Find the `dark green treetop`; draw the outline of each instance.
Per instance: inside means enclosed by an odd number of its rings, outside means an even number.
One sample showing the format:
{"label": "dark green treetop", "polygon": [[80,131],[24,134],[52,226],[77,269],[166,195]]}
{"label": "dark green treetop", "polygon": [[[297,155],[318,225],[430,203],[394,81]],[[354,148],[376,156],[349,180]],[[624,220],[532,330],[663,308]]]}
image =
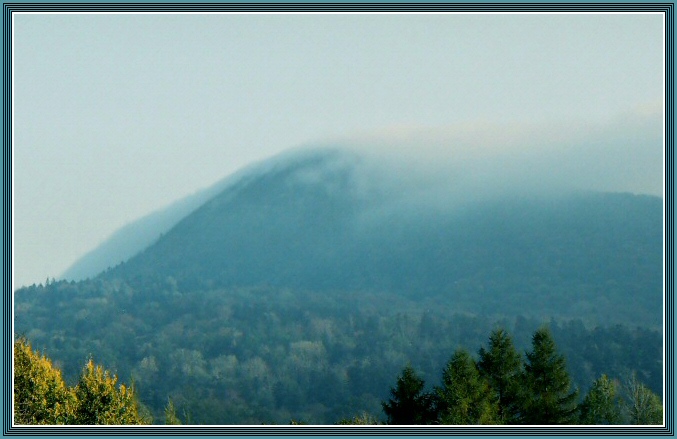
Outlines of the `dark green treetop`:
{"label": "dark green treetop", "polygon": [[382,402],[383,409],[388,419],[388,424],[411,425],[430,424],[434,419],[434,402],[432,396],[424,391],[425,380],[418,377],[414,369],[409,365],[404,368],[402,373],[398,378],[396,387],[391,388],[391,397],[388,402]]}
{"label": "dark green treetop", "polygon": [[481,376],[488,381],[492,394],[493,399],[497,405],[499,422],[507,424],[517,423],[519,416],[519,395],[520,377],[522,373],[522,360],[520,354],[516,351],[511,336],[503,329],[497,329],[490,334],[488,351],[480,347],[479,355],[478,368]]}
{"label": "dark green treetop", "polygon": [[481,377],[474,361],[466,350],[459,349],[454,354],[443,372],[442,385],[437,391],[439,400],[439,419],[441,424],[471,425],[478,424],[497,424],[497,405],[492,400],[488,382]]}
{"label": "dark green treetop", "polygon": [[522,419],[522,424],[537,425],[572,424],[577,420],[577,390],[571,390],[571,381],[567,371],[565,358],[558,353],[554,340],[549,330],[545,327],[536,331],[532,338],[532,351],[526,353],[526,360],[523,378]]}

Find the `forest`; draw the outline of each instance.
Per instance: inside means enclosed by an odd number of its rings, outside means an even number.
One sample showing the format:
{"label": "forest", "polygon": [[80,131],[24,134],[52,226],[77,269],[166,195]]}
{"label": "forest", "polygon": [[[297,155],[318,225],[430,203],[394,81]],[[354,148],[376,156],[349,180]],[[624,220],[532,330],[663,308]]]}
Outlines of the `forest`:
{"label": "forest", "polygon": [[[469,352],[462,348],[456,350],[442,372],[441,385],[428,392],[424,390],[425,383],[409,364],[405,367],[390,390],[391,398],[381,404],[389,425],[501,425],[567,425],[580,424],[603,425],[659,425],[663,423],[662,399],[638,380],[634,371],[623,384],[603,374],[593,382],[584,398],[579,403],[579,390],[572,387],[564,356],[559,353],[548,327],[541,327],[532,335],[532,349],[522,358],[515,348],[511,336],[503,329],[493,330],[489,338],[488,348],[480,348],[478,361],[474,360]],[[140,404],[134,388],[118,383],[118,377],[90,359],[82,370],[76,385],[68,388],[58,370],[48,357],[33,350],[29,341],[22,337],[14,343],[14,420],[15,424],[110,425],[148,424],[154,421],[147,408]],[[182,421],[172,400],[168,399],[164,412],[164,425],[192,424],[194,420],[185,412]],[[339,420],[334,424],[380,424],[378,417],[365,411]],[[305,423],[292,418],[290,424]]]}
{"label": "forest", "polygon": [[[76,384],[83,363],[92,355],[125,382],[133,382],[140,403],[148,409],[154,420],[162,420],[169,399],[183,421],[199,424],[286,424],[291,418],[312,424],[330,424],[366,411],[384,422],[381,405],[400,370],[408,364],[429,384],[441,385],[440,372],[456,349],[486,346],[486,336],[498,326],[509,331],[518,352],[527,352],[533,332],[543,325],[543,319],[521,317],[500,319],[457,313],[441,306],[426,308],[430,303],[412,301],[386,294],[360,292],[324,294],[267,288],[217,289],[182,293],[171,278],[145,280],[139,285],[97,278],[86,282],[51,282],[16,292],[15,329],[56,362],[67,383]],[[628,325],[586,326],[581,320],[546,321],[566,361],[573,385],[583,396],[602,375],[625,381],[632,373],[653,392],[663,397],[662,332]]]}
{"label": "forest", "polygon": [[442,372],[441,384],[428,393],[424,389],[424,382],[410,365],[405,367],[391,391],[391,398],[382,404],[389,424],[448,424],[455,425],[500,424],[523,425],[560,425],[583,424],[599,425],[632,424],[638,425],[662,424],[663,413],[661,399],[636,378],[636,374],[630,374],[623,385],[603,374],[592,383],[588,392],[579,403],[579,389],[572,388],[565,357],[560,354],[548,327],[541,327],[532,335],[532,349],[523,357],[515,350],[511,337],[502,329],[492,330],[487,348],[480,348],[477,362],[465,348],[456,350]]}
{"label": "forest", "polygon": [[[403,183],[383,186],[378,174],[369,173],[343,154],[321,152],[279,163],[264,172],[246,174],[188,214],[137,254],[79,282],[53,279],[14,291],[14,331],[52,359],[68,387],[76,387],[84,365],[92,356],[123,382],[133,383],[134,395],[156,423],[162,423],[170,403],[176,419],[188,424],[286,424],[291,421],[325,426],[365,414],[360,421],[395,422],[388,394],[397,378],[416,377],[432,387],[422,391],[435,412],[422,415],[427,422],[457,422],[444,386],[453,373],[480,373],[480,387],[487,385],[481,350],[492,351],[486,336],[501,328],[509,334],[520,359],[519,387],[533,393],[536,383],[528,374],[535,335],[545,324],[565,362],[576,406],[596,387],[615,388],[624,405],[630,404],[628,382],[634,380],[660,399],[663,395],[663,199],[635,194],[566,191],[552,196],[514,193],[499,197],[462,196],[455,188],[411,188],[403,194]],[[491,395],[481,402],[487,410],[468,422],[538,422],[541,418],[529,414],[530,398],[519,398],[519,417],[511,417]],[[623,422],[633,419],[619,402]]]}

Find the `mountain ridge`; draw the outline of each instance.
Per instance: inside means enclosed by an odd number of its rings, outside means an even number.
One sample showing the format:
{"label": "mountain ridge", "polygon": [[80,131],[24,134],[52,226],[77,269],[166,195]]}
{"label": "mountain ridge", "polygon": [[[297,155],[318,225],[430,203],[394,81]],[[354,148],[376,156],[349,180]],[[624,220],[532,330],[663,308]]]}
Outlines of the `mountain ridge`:
{"label": "mountain ridge", "polygon": [[186,215],[149,246],[125,262],[87,280],[50,282],[17,290],[13,296],[15,328],[60,362],[72,365],[66,374],[76,376],[78,363],[91,354],[121,376],[134,378],[142,403],[150,407],[156,419],[162,419],[168,397],[197,423],[220,424],[286,423],[291,418],[326,424],[356,412],[378,413],[398,372],[409,362],[421,370],[430,386],[455,348],[479,345],[496,325],[513,330],[523,348],[534,330],[549,321],[566,353],[577,386],[587,386],[602,373],[620,380],[635,370],[659,394],[663,384],[662,344],[663,340],[663,199],[646,195],[539,188],[524,194],[507,185],[492,193],[487,184],[476,194],[473,184],[462,184],[463,178],[448,181],[417,175],[387,174],[386,168],[355,155],[327,151],[287,156],[286,160],[265,162],[257,172],[247,172]]}
{"label": "mountain ridge", "polygon": [[155,242],[165,233],[177,224],[184,218],[223,191],[248,179],[268,172],[276,167],[282,166],[303,156],[317,154],[321,152],[326,153],[332,150],[325,148],[298,148],[284,152],[273,157],[253,163],[225,177],[209,187],[199,190],[192,194],[186,196],[123,226],[115,231],[102,242],[79,258],[66,269],[58,278],[76,281],[94,277],[107,270],[126,261]]}
{"label": "mountain ridge", "polygon": [[[582,311],[594,315],[599,303],[628,301],[631,296],[638,307],[625,309],[622,316],[605,315],[603,319],[623,320],[638,312],[654,326],[661,325],[662,263],[662,199],[653,196],[579,191],[494,197],[475,200],[451,198],[435,205],[429,200],[417,200],[411,194],[390,192],[381,180],[374,188],[365,183],[359,159],[338,152],[313,154],[238,180],[186,216],[151,246],[103,275],[108,279],[153,276],[172,276],[182,289],[261,286],[323,291],[389,291],[407,296],[453,298],[463,310],[476,313],[496,308],[517,312],[527,298],[531,298],[530,313],[540,306],[543,311],[574,316]],[[624,307],[617,304],[611,308],[615,312]]]}

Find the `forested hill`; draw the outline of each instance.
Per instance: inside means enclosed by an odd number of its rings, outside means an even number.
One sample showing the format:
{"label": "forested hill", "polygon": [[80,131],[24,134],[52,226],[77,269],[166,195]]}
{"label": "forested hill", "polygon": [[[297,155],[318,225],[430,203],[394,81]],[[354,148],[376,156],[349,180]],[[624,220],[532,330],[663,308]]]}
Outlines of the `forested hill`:
{"label": "forested hill", "polygon": [[524,352],[530,333],[547,321],[568,359],[574,383],[583,390],[603,373],[620,380],[634,373],[658,395],[662,394],[662,200],[656,197],[614,193],[562,191],[473,191],[471,186],[431,187],[425,177],[412,187],[412,176],[378,174],[358,157],[335,151],[301,155],[243,175],[166,231],[160,239],[128,261],[93,278],[77,282],[60,281],[18,289],[14,294],[14,330],[63,367],[66,377],[74,377],[89,355],[137,386],[140,401],[160,420],[170,398],[187,422],[225,424],[288,423],[291,418],[326,424],[364,411],[377,415],[397,374],[410,362],[431,384],[457,346],[478,347],[497,324],[515,333],[516,345]]}
{"label": "forested hill", "polygon": [[662,326],[662,199],[655,197],[613,193],[565,192],[547,196],[514,196],[458,201],[452,199],[423,202],[370,185],[359,172],[358,159],[335,153],[309,155],[260,174],[253,174],[224,190],[185,218],[141,254],[104,274],[106,279],[174,278],[182,290],[261,286],[331,292],[350,291],[386,292],[454,305],[454,310],[488,314],[572,317],[602,323],[632,322],[653,328]]}

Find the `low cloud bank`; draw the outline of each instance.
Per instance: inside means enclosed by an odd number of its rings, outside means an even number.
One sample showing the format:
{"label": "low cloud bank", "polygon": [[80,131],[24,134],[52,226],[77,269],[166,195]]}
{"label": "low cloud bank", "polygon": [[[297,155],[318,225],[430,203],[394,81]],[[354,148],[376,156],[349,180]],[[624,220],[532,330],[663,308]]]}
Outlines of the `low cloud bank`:
{"label": "low cloud bank", "polygon": [[395,129],[368,136],[344,140],[348,148],[365,157],[365,170],[398,187],[404,192],[413,191],[417,197],[452,197],[457,199],[502,196],[509,194],[544,194],[572,190],[586,190],[635,193],[663,196],[664,151],[662,111],[653,105],[602,122],[566,121],[543,125],[514,125],[485,123],[447,128],[417,128]]}
{"label": "low cloud bank", "polygon": [[372,207],[365,212],[365,219],[378,220],[393,210],[405,209],[415,213],[429,209],[452,209],[460,205],[490,198],[527,195],[549,195],[572,190],[623,192],[663,196],[663,127],[662,112],[660,106],[649,106],[599,123],[572,121],[545,125],[480,123],[449,128],[397,128],[365,136],[342,139],[323,146],[298,148],[248,166],[208,188],[124,227],[108,240],[75,263],[63,276],[68,279],[80,279],[91,276],[136,254],[217,193],[244,181],[254,181],[260,176],[306,162],[295,174],[296,181],[307,185],[326,184],[327,193],[347,190],[333,177],[344,172],[351,176],[348,189],[356,200],[365,199]]}

